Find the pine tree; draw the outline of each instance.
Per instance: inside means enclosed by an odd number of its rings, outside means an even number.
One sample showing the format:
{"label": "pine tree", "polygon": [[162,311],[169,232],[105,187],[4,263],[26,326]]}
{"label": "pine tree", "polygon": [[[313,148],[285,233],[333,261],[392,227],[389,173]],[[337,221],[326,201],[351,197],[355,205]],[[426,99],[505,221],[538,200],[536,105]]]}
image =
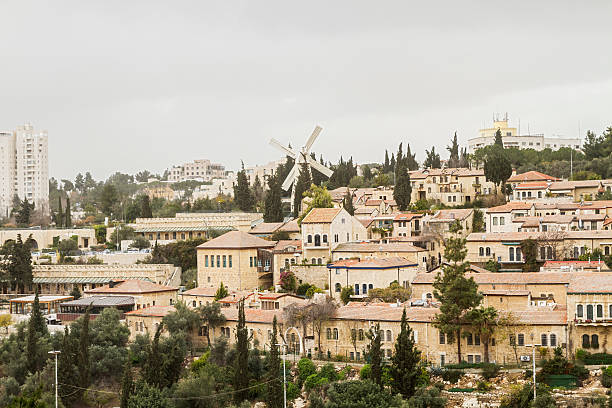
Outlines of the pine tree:
{"label": "pine tree", "polygon": [[85,183],[83,175],[80,173],[78,173],[75,178],[74,185],[76,189],[77,190],[82,193],[84,190]]}
{"label": "pine tree", "polygon": [[248,397],[248,392],[247,388],[249,383],[248,356],[249,353],[248,348],[248,330],[245,323],[244,300],[240,300],[238,307],[238,320],[236,328],[236,353],[237,351],[234,370],[234,381],[235,399],[237,403],[240,403]]}
{"label": "pine tree", "polygon": [[67,198],[66,203],[65,222],[65,227],[69,228],[72,227],[71,208],[70,202],[70,198]]}
{"label": "pine tree", "polygon": [[398,393],[402,394],[403,398],[408,399],[413,395],[417,385],[417,381],[419,374],[418,366],[420,361],[420,351],[416,348],[412,330],[408,325],[406,313],[406,309],[404,308],[401,320],[400,331],[395,344],[395,351],[391,360],[391,369],[392,387],[393,393]]}
{"label": "pine tree", "polygon": [[443,274],[438,273],[434,281],[434,296],[440,303],[440,312],[436,315],[433,325],[442,333],[446,334],[449,345],[457,340],[457,363],[461,363],[461,331],[465,313],[479,305],[482,298],[478,291],[478,287],[473,278],[466,279],[465,274],[469,267],[469,263],[464,262],[467,253],[466,244],[466,239],[459,236],[462,229],[461,222],[457,221],[448,229],[454,236],[447,239],[445,247],[444,257],[452,263],[442,266]]}
{"label": "pine tree", "polygon": [[19,209],[16,216],[16,221],[18,225],[23,226],[28,226],[30,223],[31,213],[34,208],[34,204],[30,204],[26,198],[24,198],[20,205]]}
{"label": "pine tree", "polygon": [[130,397],[134,390],[134,386],[132,373],[131,356],[128,356],[128,358],[124,368],[124,373],[123,373],[121,393],[120,408],[128,408],[128,401]]}
{"label": "pine tree", "polygon": [[281,364],[277,334],[277,319],[275,314],[273,321],[272,333],[269,346],[270,348],[270,353],[268,363],[268,367],[267,380],[270,381],[267,386],[267,407],[272,408],[281,408],[283,405],[283,387],[280,381],[280,368]]}
{"label": "pine tree", "polygon": [[152,212],[150,200],[149,196],[145,194],[145,195],[142,196],[141,201],[141,214],[140,214],[142,218],[151,218],[153,217]]}
{"label": "pine tree", "polygon": [[408,208],[411,200],[411,196],[412,188],[410,177],[406,165],[406,160],[402,160],[402,162],[397,168],[396,181],[393,193],[394,198],[397,204],[400,211],[406,211]]}
{"label": "pine tree", "polygon": [[58,211],[56,217],[56,223],[57,227],[62,228],[64,225],[64,215],[62,207],[61,191],[60,190],[60,194],[58,197]]}
{"label": "pine tree", "polygon": [[487,154],[484,165],[484,171],[486,180],[494,183],[497,191],[497,187],[504,184],[512,174],[512,167],[509,161],[505,156],[504,149],[497,146],[494,146],[490,153]]}
{"label": "pine tree", "polygon": [[223,283],[221,281],[218,289],[216,292],[215,296],[215,300],[217,301],[224,298],[228,296],[228,292],[226,287]]}
{"label": "pine tree", "polygon": [[402,161],[400,160],[396,160],[396,159],[393,152],[392,154],[389,165],[389,171],[394,171],[398,161]]}
{"label": "pine tree", "polygon": [[294,213],[293,215],[295,219],[299,216],[304,192],[310,189],[312,183],[309,170],[307,165],[304,162],[301,166],[300,172],[298,178],[296,182],[295,190],[294,203]]}
{"label": "pine tree", "polygon": [[343,199],[343,206],[346,211],[351,215],[354,215],[355,209],[353,204],[353,200],[352,195],[347,189],[347,192]]}
{"label": "pine tree", "polygon": [[91,307],[88,307],[83,317],[82,316],[83,322],[81,329],[79,341],[78,359],[79,377],[79,383],[80,387],[86,388],[89,386],[90,376],[90,364],[89,355],[90,337],[89,328]]}
{"label": "pine tree", "polygon": [[266,195],[264,211],[264,222],[282,222],[284,218],[283,216],[281,182],[278,177],[278,173],[268,178],[268,183],[269,189]]}
{"label": "pine tree", "polygon": [[382,388],[383,385],[382,380],[382,357],[383,359],[381,344],[383,333],[380,329],[380,324],[377,322],[367,335],[370,341],[368,346],[367,355],[371,368],[372,381]]}
{"label": "pine tree", "polygon": [[256,174],[255,179],[252,188],[252,194],[254,201],[256,209],[260,209],[263,204],[264,196],[264,189],[258,176]]}
{"label": "pine tree", "polygon": [[238,172],[236,185],[234,187],[234,199],[241,211],[245,212],[249,212],[253,210],[255,205],[255,200],[253,196],[245,170],[243,164],[242,170]]}

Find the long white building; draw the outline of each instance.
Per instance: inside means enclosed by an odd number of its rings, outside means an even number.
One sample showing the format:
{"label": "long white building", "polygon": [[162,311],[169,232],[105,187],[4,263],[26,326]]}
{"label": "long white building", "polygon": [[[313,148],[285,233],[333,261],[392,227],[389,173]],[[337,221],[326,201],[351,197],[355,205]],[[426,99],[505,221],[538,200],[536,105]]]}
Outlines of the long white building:
{"label": "long white building", "polygon": [[46,131],[35,131],[31,123],[16,127],[16,131],[0,132],[0,215],[8,216],[12,207],[13,196],[17,195],[21,200],[25,198],[34,203],[36,210],[41,210],[46,214],[49,210],[48,159],[48,136]]}
{"label": "long white building", "polygon": [[580,138],[546,137],[542,134],[537,134],[519,135],[516,127],[509,127],[508,122],[508,117],[506,116],[502,119],[494,119],[493,127],[479,130],[479,136],[468,140],[468,152],[473,153],[477,150],[486,146],[494,143],[496,131],[500,130],[502,134],[502,140],[505,148],[512,147],[523,149],[532,149],[539,151],[549,148],[552,150],[559,150],[560,148],[569,147],[576,149],[581,149],[581,142]]}
{"label": "long white building", "polygon": [[168,170],[168,181],[179,182],[188,180],[209,181],[216,178],[226,178],[226,172],[225,168],[222,164],[214,163],[207,159],[199,159],[192,162],[174,166]]}

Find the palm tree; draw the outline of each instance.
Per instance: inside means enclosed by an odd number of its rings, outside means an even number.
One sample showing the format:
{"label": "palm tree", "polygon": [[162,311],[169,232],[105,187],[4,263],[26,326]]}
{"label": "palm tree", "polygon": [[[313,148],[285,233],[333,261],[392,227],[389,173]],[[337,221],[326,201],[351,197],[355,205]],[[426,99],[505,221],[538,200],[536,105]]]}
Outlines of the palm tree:
{"label": "palm tree", "polygon": [[213,303],[203,305],[199,307],[199,313],[201,317],[203,324],[207,326],[206,335],[209,348],[211,346],[210,333],[214,328],[219,326],[225,323],[226,319],[224,315],[221,311],[220,303],[215,302],[211,302]]}
{"label": "palm tree", "polygon": [[473,309],[466,313],[465,317],[472,327],[475,333],[479,335],[484,348],[484,362],[489,363],[489,342],[496,329],[499,324],[499,315],[497,311],[494,307],[481,307],[479,308]]}

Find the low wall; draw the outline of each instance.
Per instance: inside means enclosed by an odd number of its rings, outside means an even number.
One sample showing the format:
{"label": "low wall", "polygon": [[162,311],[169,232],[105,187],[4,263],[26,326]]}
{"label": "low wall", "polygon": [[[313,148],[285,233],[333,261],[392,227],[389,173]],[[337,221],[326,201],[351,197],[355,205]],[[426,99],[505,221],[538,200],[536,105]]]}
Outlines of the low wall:
{"label": "low wall", "polygon": [[322,289],[328,284],[329,276],[329,271],[325,265],[315,265],[311,266],[305,265],[292,265],[290,269],[295,275],[299,283],[308,283],[313,284]]}

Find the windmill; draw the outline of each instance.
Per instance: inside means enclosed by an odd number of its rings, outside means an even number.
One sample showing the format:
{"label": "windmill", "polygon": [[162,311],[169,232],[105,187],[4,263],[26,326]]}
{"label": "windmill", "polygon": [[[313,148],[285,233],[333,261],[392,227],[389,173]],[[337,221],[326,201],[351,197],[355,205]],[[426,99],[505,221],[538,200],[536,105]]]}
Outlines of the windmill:
{"label": "windmill", "polygon": [[291,187],[291,211],[294,212],[294,205],[295,189],[301,166],[305,164],[309,172],[314,168],[321,173],[328,177],[332,177],[333,171],[319,163],[310,156],[310,151],[312,146],[323,128],[316,126],[314,130],[304,145],[296,152],[294,149],[284,146],[274,138],[270,139],[270,144],[276,147],[288,156],[295,160],[295,164],[287,176],[282,185],[282,189],[286,191]]}

